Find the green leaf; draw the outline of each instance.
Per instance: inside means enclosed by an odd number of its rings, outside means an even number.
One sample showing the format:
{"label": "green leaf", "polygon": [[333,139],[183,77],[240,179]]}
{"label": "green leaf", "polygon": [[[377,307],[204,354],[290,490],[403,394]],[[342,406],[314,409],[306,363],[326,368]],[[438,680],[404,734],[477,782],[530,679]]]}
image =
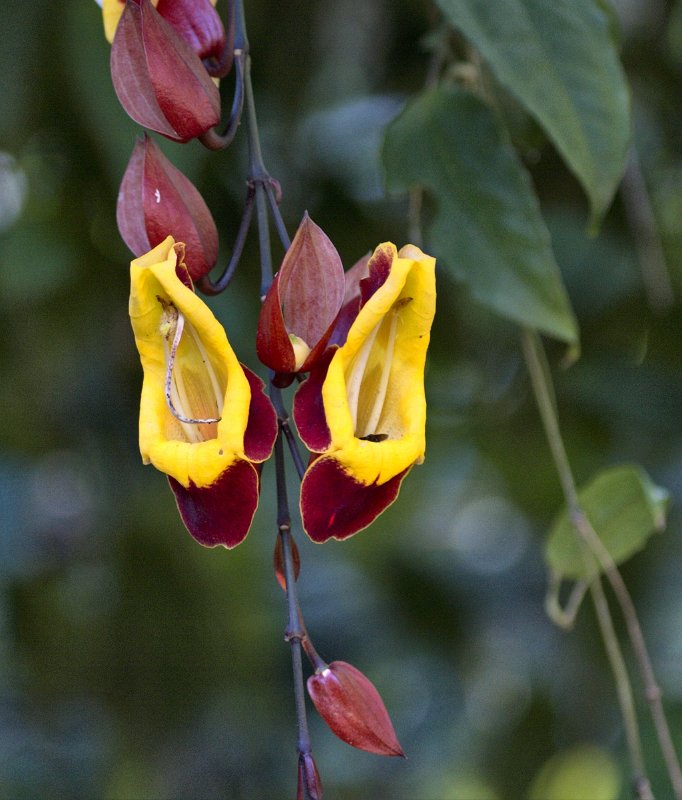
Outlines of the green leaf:
{"label": "green leaf", "polygon": [[[651,535],[664,529],[669,496],[666,490],[654,484],[643,470],[635,465],[622,465],[599,472],[579,493],[580,505],[616,564],[622,563],[643,548]],[[550,567],[565,578],[576,579],[589,577],[588,569],[577,539],[577,535],[564,509],[553,525],[546,543],[545,556]]]}
{"label": "green leaf", "polygon": [[512,92],[543,128],[583,186],[590,200],[594,225],[609,206],[624,171],[631,132],[629,92],[614,40],[611,19],[601,3],[589,0],[469,0],[436,0],[448,20],[478,49],[498,80]]}
{"label": "green leaf", "polygon": [[551,250],[550,240],[528,175],[491,110],[477,98],[466,91],[452,87],[438,87],[419,96],[388,128],[383,153],[388,188],[398,191],[421,185],[432,191],[437,202],[437,210],[427,238],[434,255],[449,268],[455,277],[469,285],[474,298],[506,317],[570,343],[577,341],[577,326]]}

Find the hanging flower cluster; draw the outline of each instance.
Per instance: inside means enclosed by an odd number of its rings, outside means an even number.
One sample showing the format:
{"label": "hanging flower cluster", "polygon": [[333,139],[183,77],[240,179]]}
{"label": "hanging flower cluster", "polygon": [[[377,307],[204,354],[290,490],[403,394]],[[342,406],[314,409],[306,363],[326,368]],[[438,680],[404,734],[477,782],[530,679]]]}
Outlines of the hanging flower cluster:
{"label": "hanging flower cluster", "polygon": [[[130,318],[144,374],[140,407],[139,443],[142,459],[167,475],[184,525],[203,546],[233,548],[245,539],[257,508],[263,464],[276,448],[278,496],[286,491],[281,455],[282,435],[288,439],[301,480],[300,507],[303,529],[314,542],[348,538],[367,526],[396,499],[406,474],[424,459],[426,410],[423,371],[435,307],[435,260],[413,245],[381,244],[346,272],[331,240],[306,214],[290,244],[278,209],[279,187],[262,165],[252,102],[249,123],[251,162],[244,213],[228,267],[215,283],[208,277],[219,257],[218,231],[206,203],[191,182],[169,161],[147,132],[135,145],[119,191],[116,216],[120,233],[135,257],[131,264]],[[244,95],[251,91],[248,54],[241,2],[228,3],[224,26],[212,0],[102,0],[105,35],[111,43],[111,75],[116,94],[127,113],[143,127],[180,143],[196,138],[214,150],[228,145],[239,125]],[[403,755],[385,707],[374,685],[354,667],[338,660],[327,665],[314,651],[299,611],[290,618],[287,639],[305,650],[315,670],[307,685],[313,702],[334,733],[352,746],[383,755]],[[269,253],[260,252],[264,294],[255,338],[258,358],[270,371],[268,397],[263,381],[237,359],[223,327],[194,289],[214,294],[224,290],[239,262],[254,208],[270,205],[286,252],[273,279]],[[284,589],[293,595],[300,565],[284,503],[279,509],[275,572]],[[322,798],[322,787],[305,733],[299,731],[299,797]],[[218,82],[235,65],[235,95],[225,133],[214,131],[222,116]],[[296,448],[280,392],[297,381],[292,413],[300,439],[310,453],[307,467]],[[258,213],[259,231],[268,222]]]}

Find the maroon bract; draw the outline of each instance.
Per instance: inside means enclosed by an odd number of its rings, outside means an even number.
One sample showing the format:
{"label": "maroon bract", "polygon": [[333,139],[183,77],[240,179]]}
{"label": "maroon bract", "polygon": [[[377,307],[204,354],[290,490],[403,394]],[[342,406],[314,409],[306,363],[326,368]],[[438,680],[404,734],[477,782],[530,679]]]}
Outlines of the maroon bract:
{"label": "maroon bract", "polygon": [[111,70],[114,87],[119,100],[129,116],[139,124],[176,141],[185,142],[202,134],[217,124],[220,119],[220,98],[218,90],[198,56],[166,20],[158,13],[149,0],[128,0],[116,30],[111,51]]}
{"label": "maroon bract", "polygon": [[312,754],[308,753],[299,755],[298,764],[298,780],[296,800],[322,800],[323,792],[321,780]]}
{"label": "maroon bract", "polygon": [[306,213],[261,308],[256,341],[258,358],[277,373],[292,373],[308,371],[324,352],[333,328],[334,322],[342,306],[344,294],[344,273],[340,258],[333,244],[322,230]]}
{"label": "maroon bract", "polygon": [[398,741],[386,708],[375,686],[356,668],[346,662],[335,661],[311,676],[307,682],[308,691],[315,706],[334,734],[353,747],[380,755],[404,757],[404,753]]}
{"label": "maroon bract", "polygon": [[117,222],[122,237],[135,256],[140,256],[164,240],[169,234],[185,244],[185,258],[192,279],[196,280],[205,274],[215,265],[218,254],[218,234],[213,217],[197,189],[163,154],[154,142],[146,135],[136,143],[121,184],[117,204]]}
{"label": "maroon bract", "polygon": [[166,20],[192,49],[203,62],[210,75],[217,77],[223,77],[229,73],[233,60],[233,22],[234,4],[230,1],[228,9],[228,24],[227,33],[219,16],[210,0],[159,0],[156,6],[158,12]]}

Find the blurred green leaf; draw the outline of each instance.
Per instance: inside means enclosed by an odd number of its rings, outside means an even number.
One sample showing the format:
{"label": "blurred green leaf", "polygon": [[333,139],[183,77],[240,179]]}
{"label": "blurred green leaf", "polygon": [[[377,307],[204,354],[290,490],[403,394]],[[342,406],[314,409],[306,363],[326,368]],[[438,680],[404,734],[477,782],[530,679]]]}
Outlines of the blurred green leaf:
{"label": "blurred green leaf", "polygon": [[559,753],[548,760],[542,767],[534,780],[528,795],[529,800],[566,800],[571,797],[575,800],[617,800],[621,785],[621,777],[612,757],[603,749],[590,745],[581,745]]}
{"label": "blurred green leaf", "polygon": [[388,127],[383,154],[389,190],[406,190],[420,184],[434,192],[438,207],[428,238],[435,252],[458,279],[468,283],[475,299],[506,317],[568,342],[577,341],[577,326],[551,250],[549,237],[529,177],[490,109],[470,93],[451,87],[442,87],[423,93]]}
{"label": "blurred green leaf", "polygon": [[510,89],[544,129],[586,191],[591,203],[593,223],[597,222],[609,205],[623,173],[631,134],[629,92],[613,38],[612,21],[600,3],[589,0],[502,0],[494,4],[483,0],[438,0],[439,5],[451,23],[465,35],[481,53],[500,82]]}
{"label": "blurred green leaf", "polygon": [[[616,564],[622,563],[644,547],[650,536],[664,529],[669,496],[666,490],[654,484],[640,467],[633,465],[622,465],[599,472],[579,493],[580,503],[589,520]],[[576,579],[588,577],[588,571],[576,534],[565,509],[552,527],[546,544],[545,555],[549,566],[563,577]]]}

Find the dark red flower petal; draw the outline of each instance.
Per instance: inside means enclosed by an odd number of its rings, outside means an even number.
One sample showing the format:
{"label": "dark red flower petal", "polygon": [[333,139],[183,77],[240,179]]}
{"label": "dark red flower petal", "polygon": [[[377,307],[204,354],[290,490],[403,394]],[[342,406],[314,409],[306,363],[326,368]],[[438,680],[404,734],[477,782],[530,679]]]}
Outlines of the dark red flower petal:
{"label": "dark red flower petal", "polygon": [[337,460],[329,456],[322,456],[308,467],[301,485],[300,505],[304,530],[313,541],[321,544],[332,538],[342,541],[365,528],[397,498],[402,481],[411,468],[406,469],[383,484],[366,485],[356,480],[350,473],[346,472]]}
{"label": "dark red flower petal", "polygon": [[177,480],[169,476],[168,480],[174,493],[181,517],[190,534],[201,544],[207,547],[223,546],[230,549],[241,543],[246,537],[258,504],[259,490],[259,477],[256,468],[249,461],[237,460],[210,486],[202,489],[192,485],[186,490]]}
{"label": "dark red flower petal", "polygon": [[309,678],[307,682],[308,691],[315,706],[334,734],[353,747],[380,755],[404,757],[404,753],[399,743],[386,708],[376,688],[369,679],[347,662],[335,661]]}
{"label": "dark red flower petal", "polygon": [[368,263],[368,276],[360,281],[361,305],[366,304],[370,298],[385,282],[389,275],[392,264],[394,253],[392,246],[388,244],[383,244],[376,248]]}
{"label": "dark red flower petal", "polygon": [[371,254],[369,253],[364,256],[345,273],[345,285],[343,305],[337,317],[332,334],[329,341],[330,345],[334,344],[341,346],[345,343],[349,329],[357,316],[361,306],[360,281],[368,276],[368,264]]}
{"label": "dark red flower petal", "polygon": [[264,392],[264,382],[253,372],[242,364],[242,368],[250,386],[251,392],[251,400],[247,425],[244,437],[244,452],[248,459],[255,462],[261,462],[270,457],[277,436],[278,428],[276,412],[269,398]]}
{"label": "dark red flower petal", "polygon": [[329,348],[310,372],[309,376],[299,387],[294,397],[292,414],[300,437],[308,449],[315,452],[324,452],[329,446],[331,442],[331,435],[327,423],[322,398],[322,386],[326,377],[329,364],[337,348]]}

